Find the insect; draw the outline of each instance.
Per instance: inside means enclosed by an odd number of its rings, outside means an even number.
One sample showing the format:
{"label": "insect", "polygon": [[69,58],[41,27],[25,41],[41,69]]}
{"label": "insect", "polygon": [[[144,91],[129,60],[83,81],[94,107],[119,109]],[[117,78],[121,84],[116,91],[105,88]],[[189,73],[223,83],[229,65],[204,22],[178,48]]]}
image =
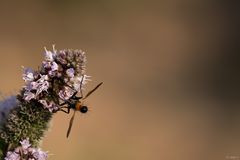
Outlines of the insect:
{"label": "insect", "polygon": [[[71,109],[75,110],[74,111],[73,115],[70,120],[69,125],[67,132],[67,138],[68,138],[71,131],[71,130],[73,123],[75,115],[76,110],[77,111],[80,111],[82,114],[83,112],[83,114],[88,112],[88,107],[83,104],[83,101],[89,96],[103,84],[103,82],[102,82],[98,84],[95,88],[90,91],[83,97],[78,97],[76,96],[78,92],[76,91],[68,100],[61,104],[60,105],[60,106],[64,106],[60,108],[60,111],[62,111],[68,114],[69,114]],[[82,92],[81,87],[80,89],[81,95],[83,95]],[[63,108],[67,108],[67,112],[66,110],[63,110]],[[68,106],[65,106],[66,105]]]}

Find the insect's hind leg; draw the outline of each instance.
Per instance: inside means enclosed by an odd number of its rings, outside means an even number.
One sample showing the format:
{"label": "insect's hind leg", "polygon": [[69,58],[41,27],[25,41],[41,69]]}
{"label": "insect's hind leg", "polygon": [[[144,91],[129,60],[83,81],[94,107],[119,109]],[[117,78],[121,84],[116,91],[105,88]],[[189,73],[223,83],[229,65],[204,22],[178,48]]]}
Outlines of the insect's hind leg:
{"label": "insect's hind leg", "polygon": [[[58,110],[68,114],[70,113],[70,108],[67,106],[63,106],[67,104],[69,105],[70,103],[67,101],[64,102],[58,105],[63,107],[58,108],[60,109]],[[67,111],[63,109],[63,108],[67,108]]]}
{"label": "insect's hind leg", "polygon": [[65,102],[63,103],[59,104],[59,106],[63,106],[69,103]]}

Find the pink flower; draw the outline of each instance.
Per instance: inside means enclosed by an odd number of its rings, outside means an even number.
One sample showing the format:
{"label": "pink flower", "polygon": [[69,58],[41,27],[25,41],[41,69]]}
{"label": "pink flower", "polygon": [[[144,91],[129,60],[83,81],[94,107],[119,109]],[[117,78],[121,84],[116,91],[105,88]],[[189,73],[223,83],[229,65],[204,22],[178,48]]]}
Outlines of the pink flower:
{"label": "pink flower", "polygon": [[38,86],[38,83],[34,81],[33,82],[27,83],[27,86],[26,84],[25,89],[29,91],[33,90],[37,90]]}
{"label": "pink flower", "polygon": [[20,140],[21,146],[17,147],[14,151],[11,151],[7,152],[7,156],[3,159],[6,160],[15,160],[26,159],[26,157],[33,157],[26,160],[47,160],[48,157],[47,152],[45,152],[38,148],[32,148],[28,138],[21,141]]}
{"label": "pink flower", "polygon": [[34,79],[34,74],[33,70],[29,68],[25,68],[24,71],[23,76],[23,80],[26,82],[35,80]]}
{"label": "pink flower", "polygon": [[51,77],[54,77],[58,75],[58,72],[57,72],[59,68],[58,64],[55,62],[51,62],[50,66],[51,70],[48,71],[48,75]]}
{"label": "pink flower", "polygon": [[81,76],[75,77],[70,80],[73,82],[73,86],[76,91],[81,91],[79,90],[83,88],[82,87],[86,84],[87,84],[88,81],[92,81],[89,79],[87,79],[91,76],[83,75]]}
{"label": "pink flower", "polygon": [[[30,82],[25,87],[24,99],[27,101],[30,101],[32,99],[36,99],[37,96],[44,91],[48,92],[47,91],[49,87],[48,76],[49,75],[39,75],[42,77],[36,81]],[[35,94],[30,91],[32,91],[35,90],[36,92],[36,94]]]}
{"label": "pink flower", "polygon": [[37,149],[35,149],[32,154],[35,159],[40,160],[46,160],[48,157],[47,153],[39,149],[35,150]]}
{"label": "pink flower", "polygon": [[26,139],[22,140],[24,141],[20,141],[20,145],[21,144],[23,149],[26,149],[30,147],[31,145],[29,142],[29,138]]}
{"label": "pink flower", "polygon": [[48,75],[39,75],[42,77],[36,81],[39,83],[43,83],[43,82],[48,80],[48,78],[49,80]]}
{"label": "pink flower", "polygon": [[51,68],[51,62],[47,61],[43,61],[42,64],[43,67],[49,69],[47,68]]}
{"label": "pink flower", "polygon": [[44,83],[39,83],[37,90],[36,95],[38,95],[44,91],[48,91],[47,90],[49,87],[49,82],[47,81],[42,82]]}
{"label": "pink flower", "polygon": [[36,97],[36,95],[30,91],[25,91],[23,98],[24,100],[29,101],[32,99],[35,99]]}
{"label": "pink flower", "polygon": [[27,139],[29,138],[25,139],[22,141],[20,141],[21,146],[22,144],[22,149],[25,155],[26,154],[28,153],[28,148],[32,145],[29,143],[29,139]]}
{"label": "pink flower", "polygon": [[50,61],[50,62],[54,60],[54,56],[52,52],[47,50],[46,47],[44,47],[45,51],[45,59],[46,61]]}
{"label": "pink flower", "polygon": [[49,103],[45,100],[39,100],[39,101],[44,107],[45,108],[46,108],[51,112],[55,111],[59,109],[57,105],[52,101]]}
{"label": "pink flower", "polygon": [[57,71],[58,69],[58,64],[56,62],[52,62],[51,69],[51,71]]}
{"label": "pink flower", "polygon": [[18,153],[9,151],[8,150],[7,155],[4,159],[5,160],[20,160],[20,155]]}
{"label": "pink flower", "polygon": [[73,68],[70,68],[66,70],[66,72],[67,76],[71,78],[75,76],[74,75],[75,72]]}
{"label": "pink flower", "polygon": [[41,75],[41,78],[38,80],[37,81],[38,84],[37,87],[36,91],[37,89],[36,95],[38,95],[44,91],[47,91],[49,87],[49,82],[47,81],[48,79],[48,75]]}
{"label": "pink flower", "polygon": [[72,95],[76,92],[74,90],[69,87],[67,87],[65,86],[59,93],[59,97],[63,100],[67,100],[72,97]]}
{"label": "pink flower", "polygon": [[51,69],[51,71],[57,71],[59,67],[57,63],[54,61],[43,61],[42,64],[43,67],[47,69]]}

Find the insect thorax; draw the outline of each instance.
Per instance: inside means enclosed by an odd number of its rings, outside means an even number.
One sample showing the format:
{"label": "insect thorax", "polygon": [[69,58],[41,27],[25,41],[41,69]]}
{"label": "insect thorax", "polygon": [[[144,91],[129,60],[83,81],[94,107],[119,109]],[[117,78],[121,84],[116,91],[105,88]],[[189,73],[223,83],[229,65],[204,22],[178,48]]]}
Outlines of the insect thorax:
{"label": "insect thorax", "polygon": [[72,101],[69,105],[70,108],[75,109],[76,108],[76,104],[79,102],[75,101]]}

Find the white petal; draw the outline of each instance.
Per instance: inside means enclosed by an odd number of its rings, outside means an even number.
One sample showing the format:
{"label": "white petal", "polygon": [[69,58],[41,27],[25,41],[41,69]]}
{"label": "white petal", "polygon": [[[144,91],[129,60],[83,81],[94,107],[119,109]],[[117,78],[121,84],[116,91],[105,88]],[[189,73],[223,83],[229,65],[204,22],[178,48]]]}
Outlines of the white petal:
{"label": "white petal", "polygon": [[7,151],[7,156],[3,159],[6,160],[20,160],[20,155],[18,153],[9,151],[8,153]]}
{"label": "white petal", "polygon": [[34,73],[32,69],[28,68],[24,68],[23,79],[25,82],[29,81],[33,81],[34,79]]}
{"label": "white petal", "polygon": [[35,99],[36,97],[37,96],[33,93],[29,91],[26,91],[24,94],[24,98],[26,101],[30,101],[31,99]]}
{"label": "white petal", "polygon": [[20,141],[21,144],[23,149],[25,150],[31,146],[31,145],[28,138],[26,139],[25,139],[22,141]]}
{"label": "white petal", "polygon": [[37,95],[38,95],[44,91],[46,91],[46,93],[49,87],[49,82],[47,81],[43,81],[45,82],[39,83],[38,88],[36,94]]}
{"label": "white petal", "polygon": [[33,157],[37,159],[38,160],[46,160],[48,157],[47,153],[43,151],[42,152],[39,148],[37,151],[33,153]]}
{"label": "white petal", "polygon": [[88,81],[92,81],[91,80],[87,78],[91,76],[83,75],[81,76],[75,77],[70,80],[73,82],[73,86],[76,91],[79,91],[82,87],[83,89],[83,86],[87,84]]}
{"label": "white petal", "polygon": [[53,61],[53,59],[54,61],[53,54],[52,52],[47,50],[46,47],[44,47],[45,51],[45,60],[48,61]]}
{"label": "white petal", "polygon": [[69,87],[64,87],[64,89],[59,92],[59,97],[63,100],[69,100],[67,99],[71,98],[75,91]]}
{"label": "white petal", "polygon": [[39,100],[39,102],[45,107],[43,108],[48,108],[48,104],[47,104],[46,100]]}

